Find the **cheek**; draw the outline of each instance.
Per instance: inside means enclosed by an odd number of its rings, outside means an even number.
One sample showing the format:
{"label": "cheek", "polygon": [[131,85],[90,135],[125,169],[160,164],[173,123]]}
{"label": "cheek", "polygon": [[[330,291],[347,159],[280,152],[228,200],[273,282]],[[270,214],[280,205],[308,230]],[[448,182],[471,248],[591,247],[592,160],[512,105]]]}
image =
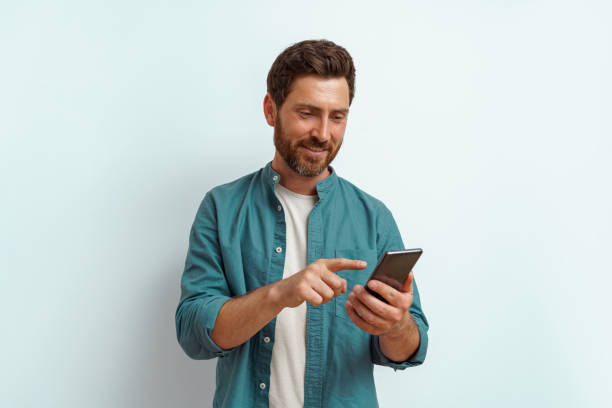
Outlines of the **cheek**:
{"label": "cheek", "polygon": [[338,125],[333,128],[332,135],[333,138],[335,143],[338,144],[342,142],[346,127],[346,124],[341,124],[343,125]]}
{"label": "cheek", "polygon": [[343,139],[343,131],[342,133],[338,133],[332,134],[332,142],[335,147],[335,149],[337,149],[341,146]]}
{"label": "cheek", "polygon": [[287,136],[291,139],[296,140],[301,138],[309,133],[311,129],[310,125],[303,122],[297,121],[291,123],[284,126],[284,130]]}

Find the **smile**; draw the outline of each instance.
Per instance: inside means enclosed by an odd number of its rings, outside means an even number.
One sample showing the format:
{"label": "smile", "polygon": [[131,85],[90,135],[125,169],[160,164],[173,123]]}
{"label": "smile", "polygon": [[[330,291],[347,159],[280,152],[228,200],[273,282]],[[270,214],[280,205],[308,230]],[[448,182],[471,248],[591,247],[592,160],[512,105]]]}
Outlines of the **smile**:
{"label": "smile", "polygon": [[327,150],[313,150],[309,148],[303,147],[305,146],[300,146],[300,148],[306,152],[308,154],[315,157],[319,157],[323,155],[326,151]]}

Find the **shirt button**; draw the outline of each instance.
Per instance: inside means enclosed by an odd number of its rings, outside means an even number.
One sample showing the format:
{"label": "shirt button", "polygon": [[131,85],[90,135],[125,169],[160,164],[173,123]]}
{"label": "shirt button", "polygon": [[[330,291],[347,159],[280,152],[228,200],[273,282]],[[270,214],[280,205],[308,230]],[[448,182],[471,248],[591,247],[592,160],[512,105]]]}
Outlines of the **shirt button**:
{"label": "shirt button", "polygon": [[265,343],[269,343],[270,342],[270,338],[266,336],[266,338],[265,336],[263,340]]}
{"label": "shirt button", "polygon": [[273,181],[277,181],[278,180],[278,176],[276,175],[273,176]]}
{"label": "shirt button", "polygon": [[280,205],[277,206],[277,211],[280,211],[278,212],[282,211],[282,206]]}
{"label": "shirt button", "polygon": [[280,247],[278,247],[274,250],[278,253],[281,253],[282,252],[282,248]]}
{"label": "shirt button", "polygon": [[260,389],[264,390],[266,388],[266,384],[264,383],[260,383],[259,385]]}

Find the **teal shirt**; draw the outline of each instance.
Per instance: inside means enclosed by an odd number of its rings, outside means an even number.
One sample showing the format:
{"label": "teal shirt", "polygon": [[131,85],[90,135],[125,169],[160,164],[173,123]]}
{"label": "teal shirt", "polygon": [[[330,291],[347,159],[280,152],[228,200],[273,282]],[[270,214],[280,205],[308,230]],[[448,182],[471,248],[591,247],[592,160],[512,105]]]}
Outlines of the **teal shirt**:
{"label": "teal shirt", "polygon": [[[264,168],[234,181],[214,188],[206,194],[197,212],[191,231],[188,251],[181,283],[182,293],[176,313],[176,330],[179,343],[189,357],[196,359],[218,358],[213,407],[268,407],[270,369],[276,318],[271,321],[245,343],[229,350],[220,349],[210,338],[220,308],[227,300],[282,279],[286,244],[286,227],[283,209],[273,190],[280,177],[268,163]],[[345,258],[366,260],[369,266],[365,269],[338,272],[347,282],[347,292],[320,306],[307,305],[306,359],[304,393],[304,407],[378,407],[373,375],[373,363],[398,369],[422,364],[426,355],[428,322],[422,311],[418,289],[414,283],[414,300],[410,310],[419,328],[421,343],[412,357],[401,363],[392,362],[382,354],[377,337],[359,329],[349,318],[345,309],[348,294],[355,284],[364,284],[384,251],[404,248],[399,231],[390,212],[382,202],[362,191],[349,182],[337,176],[336,171],[330,167],[331,175],[316,184],[319,199],[308,217],[308,235],[307,260],[309,264],[321,258]]]}

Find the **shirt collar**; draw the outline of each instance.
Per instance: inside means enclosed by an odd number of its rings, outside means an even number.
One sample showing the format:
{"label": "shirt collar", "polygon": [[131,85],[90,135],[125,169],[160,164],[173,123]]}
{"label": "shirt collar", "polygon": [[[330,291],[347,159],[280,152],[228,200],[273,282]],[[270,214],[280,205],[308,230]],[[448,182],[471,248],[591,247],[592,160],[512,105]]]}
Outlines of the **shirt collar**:
{"label": "shirt collar", "polygon": [[[317,193],[319,197],[319,200],[323,199],[327,196],[334,190],[338,183],[338,177],[334,168],[330,165],[328,168],[330,172],[330,175],[317,183],[316,186]],[[272,161],[271,161],[266,164],[263,170],[264,179],[267,184],[273,187],[279,182],[281,177],[276,171],[272,169],[271,165]]]}

